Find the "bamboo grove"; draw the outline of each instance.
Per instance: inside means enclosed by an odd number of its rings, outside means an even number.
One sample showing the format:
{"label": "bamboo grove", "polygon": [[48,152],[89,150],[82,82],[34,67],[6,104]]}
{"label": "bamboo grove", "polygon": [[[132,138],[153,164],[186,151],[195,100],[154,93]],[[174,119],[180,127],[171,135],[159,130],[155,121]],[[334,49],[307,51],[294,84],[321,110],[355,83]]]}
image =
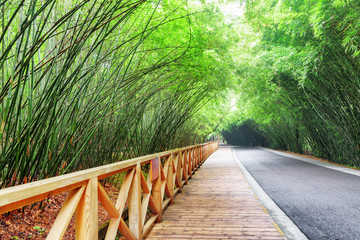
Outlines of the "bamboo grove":
{"label": "bamboo grove", "polygon": [[[354,0],[239,1],[171,0],[163,1],[121,0],[5,0],[0,3],[1,36],[0,69],[1,86],[0,95],[0,177],[1,187],[5,187],[160,151],[201,142],[213,132],[219,134],[249,123],[263,135],[271,147],[302,153],[306,152],[351,166],[360,167],[360,127],[359,122],[360,100],[359,23],[360,5]],[[226,14],[221,8],[226,5],[236,6],[237,15]]]}
{"label": "bamboo grove", "polygon": [[[222,24],[222,15],[211,6],[200,4],[192,5],[186,1],[154,1],[132,0],[124,1],[102,0],[84,1],[66,0],[11,0],[1,2],[1,31],[0,44],[1,88],[0,95],[1,129],[0,184],[4,187],[53,176],[181,146],[190,145],[204,140],[195,132],[193,119],[197,111],[215,96],[219,80],[214,77],[225,73],[215,68],[225,64],[217,59],[227,51],[225,41],[221,50],[213,51],[208,42],[222,42],[222,33],[210,34],[208,28],[217,28],[216,24]],[[213,19],[217,21],[207,23],[203,19]]]}
{"label": "bamboo grove", "polygon": [[244,38],[243,44],[238,47],[238,60],[239,64],[237,70],[239,81],[237,101],[237,109],[233,114],[225,129],[240,125],[245,121],[250,119],[253,124],[266,138],[271,147],[301,153],[308,152],[351,167],[359,167],[360,146],[360,64],[359,60],[360,6],[358,1],[322,0],[270,1],[249,1],[244,5],[245,11],[238,30]]}

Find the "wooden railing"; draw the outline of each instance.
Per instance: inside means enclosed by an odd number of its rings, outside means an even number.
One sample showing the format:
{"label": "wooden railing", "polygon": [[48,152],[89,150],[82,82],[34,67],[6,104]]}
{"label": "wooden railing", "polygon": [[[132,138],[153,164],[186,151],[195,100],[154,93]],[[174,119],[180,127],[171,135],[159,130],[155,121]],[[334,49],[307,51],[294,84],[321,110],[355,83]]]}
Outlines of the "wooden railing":
{"label": "wooden railing", "polygon": [[[105,239],[110,240],[115,239],[118,229],[126,239],[141,239],[147,235],[155,222],[160,222],[162,218],[162,213],[168,205],[172,203],[176,194],[182,191],[183,186],[197,169],[212,153],[218,149],[218,143],[212,142],[145,156],[124,161],[68,174],[0,190],[0,215],[7,212],[61,193],[69,191],[68,195],[46,239],[53,240],[62,238],[75,212],[75,238],[87,240],[98,238],[98,201],[103,206],[110,218],[110,222]],[[112,202],[99,181],[100,180],[123,172],[127,172],[122,183],[115,206]],[[128,225],[124,220],[122,216],[127,201],[128,205]],[[149,169],[145,178],[143,169]],[[152,214],[147,216],[148,208]],[[142,166],[149,164],[146,168]]]}

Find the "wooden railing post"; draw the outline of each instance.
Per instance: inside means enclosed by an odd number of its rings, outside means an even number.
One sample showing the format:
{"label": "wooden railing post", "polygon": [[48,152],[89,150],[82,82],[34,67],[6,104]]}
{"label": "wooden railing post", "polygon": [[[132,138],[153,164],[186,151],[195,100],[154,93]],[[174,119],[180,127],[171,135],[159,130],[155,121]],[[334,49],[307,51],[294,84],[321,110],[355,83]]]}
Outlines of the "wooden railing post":
{"label": "wooden railing post", "polygon": [[185,180],[185,184],[187,183],[188,175],[188,165],[189,167],[188,160],[188,150],[185,150],[183,154],[182,155],[183,166],[182,171],[183,169],[183,180]]}
{"label": "wooden railing post", "polygon": [[191,148],[188,152],[188,174],[190,179],[192,175],[193,163],[193,153],[192,155],[193,150]]}
{"label": "wooden railing post", "polygon": [[208,150],[209,146],[207,144],[205,147],[204,145],[205,158],[207,158],[208,154]]}
{"label": "wooden railing post", "polygon": [[198,158],[199,168],[202,162],[201,151],[201,147],[198,147]]}
{"label": "wooden railing post", "polygon": [[91,178],[88,182],[84,193],[80,200],[80,201],[76,210],[75,225],[75,236],[76,240],[98,240],[98,181],[96,176],[95,178]]}
{"label": "wooden railing post", "polygon": [[68,224],[69,224],[78,204],[82,197],[85,190],[85,185],[80,188],[71,190],[68,195],[66,200],[63,205],[46,239],[47,240],[58,240],[63,239],[63,235],[65,234]]}
{"label": "wooden railing post", "polygon": [[197,149],[195,146],[193,149],[193,167],[192,169],[193,175],[195,170],[197,167]]}
{"label": "wooden railing post", "polygon": [[173,179],[174,173],[174,166],[173,159],[173,155],[172,153],[169,157],[169,165],[167,175],[166,182],[167,180],[167,185],[169,189],[171,200],[170,204],[172,204],[174,200],[174,177]]}
{"label": "wooden railing post", "polygon": [[198,149],[196,146],[194,149],[194,164],[193,173],[194,175],[194,170],[198,168]]}
{"label": "wooden railing post", "polygon": [[122,218],[122,214],[125,207],[125,203],[129,193],[133,180],[135,174],[134,173],[136,169],[131,169],[133,170],[128,170],[121,186],[117,201],[115,207],[119,214],[119,217],[113,218],[111,218],[109,226],[107,231],[105,240],[111,240],[115,239],[118,229],[120,230],[125,237],[128,237],[125,239],[135,239],[135,238],[124,222]]}
{"label": "wooden railing post", "polygon": [[182,183],[183,173],[182,169],[183,165],[183,154],[181,150],[178,154],[177,159],[177,165],[176,172],[177,170],[176,176],[178,184],[179,190],[179,192],[182,192]]}
{"label": "wooden railing post", "polygon": [[142,233],[141,212],[141,168],[140,163],[137,163],[135,173],[129,193],[129,209],[128,207],[129,215],[129,228],[133,235],[136,239],[142,239]]}
{"label": "wooden railing post", "polygon": [[[105,240],[115,240],[118,230],[127,239],[135,240],[144,238],[149,232],[153,224],[162,220],[162,212],[168,205],[173,203],[176,193],[183,191],[183,185],[187,184],[192,175],[211,154],[218,149],[218,143],[207,143],[199,145],[186,147],[124,161],[64,175],[14,187],[0,190],[0,214],[4,213],[41,200],[51,196],[69,191],[68,196],[61,209],[48,235],[46,240],[58,240],[62,239],[75,212],[75,240],[98,240],[98,203],[100,203],[111,218]],[[98,180],[121,173],[126,173],[121,186],[115,206],[102,186]],[[146,180],[141,170],[141,166],[150,163],[150,174]],[[126,204],[128,202],[129,222],[125,221],[122,217]],[[146,213],[150,209],[153,214],[148,220]],[[161,157],[166,158],[164,167],[161,163]]]}
{"label": "wooden railing post", "polygon": [[160,155],[153,161],[158,161],[157,168],[159,169],[151,169],[153,172],[153,170],[158,172],[158,174],[157,178],[153,180],[153,198],[155,205],[159,212],[158,213],[159,215],[157,219],[157,222],[161,222],[162,218],[162,209],[161,184],[161,162]]}

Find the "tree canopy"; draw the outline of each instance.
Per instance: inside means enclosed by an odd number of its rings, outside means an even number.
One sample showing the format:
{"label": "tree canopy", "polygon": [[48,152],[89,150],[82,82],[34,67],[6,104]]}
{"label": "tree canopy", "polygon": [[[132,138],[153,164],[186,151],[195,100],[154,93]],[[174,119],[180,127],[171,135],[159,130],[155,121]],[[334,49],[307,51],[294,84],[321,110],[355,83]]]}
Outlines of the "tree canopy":
{"label": "tree canopy", "polygon": [[[359,92],[359,50],[358,45],[359,27],[359,5],[357,1],[339,1],[329,0],[315,1],[300,0],[298,1],[246,1],[245,12],[239,32],[241,36],[250,36],[238,50],[237,60],[238,88],[239,96],[237,100],[238,111],[234,113],[235,118],[244,120],[251,119],[258,123],[260,131],[269,141],[272,147],[301,153],[308,152],[340,163],[359,167]],[[229,121],[228,128],[239,123]]]}
{"label": "tree canopy", "polygon": [[[225,133],[250,121],[272,147],[299,152],[309,151],[316,155],[353,166],[359,166],[359,70],[359,23],[360,5],[354,0],[241,1],[175,0],[154,1],[66,0],[62,1],[13,0],[1,2],[0,66],[1,70],[0,111],[1,118],[0,145],[0,182],[3,187],[105,164],[141,155],[201,142],[214,132]],[[223,6],[236,6],[237,15],[226,14]]]}

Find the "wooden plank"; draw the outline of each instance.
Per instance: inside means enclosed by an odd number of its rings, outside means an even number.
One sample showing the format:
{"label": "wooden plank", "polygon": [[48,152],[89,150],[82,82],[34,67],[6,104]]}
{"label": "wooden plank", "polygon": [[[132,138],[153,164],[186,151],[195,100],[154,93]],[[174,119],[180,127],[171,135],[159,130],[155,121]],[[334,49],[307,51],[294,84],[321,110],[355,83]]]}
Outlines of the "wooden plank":
{"label": "wooden plank", "polygon": [[187,181],[185,180],[182,181],[182,186],[184,186],[185,185]]}
{"label": "wooden plank", "polygon": [[158,209],[158,207],[155,202],[153,196],[152,198],[151,193],[149,199],[149,204],[148,206],[151,211],[155,214],[159,214],[161,213],[161,209]]}
{"label": "wooden plank", "polygon": [[182,155],[183,159],[182,158],[183,163],[182,170],[183,170],[182,179],[183,180],[187,181],[188,177],[188,151],[185,150]]}
{"label": "wooden plank", "polygon": [[[76,188],[80,187],[82,185],[86,184],[87,180],[95,177],[100,176],[109,172],[113,172],[119,168],[122,169],[135,165],[140,160],[136,159],[125,161],[120,163],[107,165],[102,167],[93,168],[88,170],[80,171],[56,177],[38,181],[26,184],[8,188],[0,190],[0,213],[6,212],[9,208],[4,208],[4,205],[16,206],[17,208],[21,204],[21,200],[27,199],[27,204],[41,200],[46,196],[53,195]],[[20,202],[19,205],[15,203]]]}
{"label": "wooden plank", "polygon": [[[153,203],[159,215],[157,219],[157,222],[160,222],[162,218],[162,203],[161,186],[161,179],[160,177],[151,183],[153,184],[152,198],[149,199],[153,201],[149,204],[152,204]],[[160,165],[159,163],[159,173],[160,171],[161,163]]]}
{"label": "wooden plank", "polygon": [[261,236],[261,238],[254,238],[254,236],[248,236],[241,234],[232,237],[228,236],[224,236],[220,239],[218,235],[211,235],[207,234],[201,235],[196,235],[196,236],[189,234],[181,234],[183,235],[175,234],[169,234],[165,235],[165,234],[162,236],[158,236],[154,237],[150,236],[146,239],[153,240],[151,239],[157,240],[162,239],[166,240],[173,239],[180,239],[184,240],[188,239],[195,240],[201,240],[218,239],[216,240],[223,239],[232,239],[251,240],[257,239],[266,240],[279,240],[279,238],[278,237],[268,236]]}
{"label": "wooden plank", "polygon": [[170,155],[165,161],[163,169],[163,173],[164,175],[162,176],[162,180],[166,180],[166,179],[169,169],[171,158],[172,156]]}
{"label": "wooden plank", "polygon": [[[88,179],[97,177],[101,179],[135,167],[137,163],[143,163],[148,162],[152,159],[162,156],[167,156],[172,153],[176,153],[183,150],[190,149],[195,146],[186,147],[140,157],[128,160],[106,165],[89,169],[63,175],[51,178],[29,183],[0,190],[0,214],[4,213],[47,198],[51,196],[77,188],[87,183]],[[208,142],[202,145],[210,144]]]}
{"label": "wooden plank", "polygon": [[[0,214],[66,191],[71,191],[69,198],[65,204],[56,221],[56,226],[49,236],[53,239],[61,237],[76,206],[75,215],[76,239],[97,239],[98,209],[98,200],[102,204],[111,218],[106,239],[114,239],[117,229],[122,229],[126,235],[130,228],[135,238],[141,239],[144,221],[147,208],[157,214],[156,220],[161,222],[162,214],[162,207],[168,205],[169,201],[173,200],[175,194],[174,189],[174,185],[177,179],[179,185],[176,192],[182,188],[181,179],[184,172],[187,173],[187,167],[192,167],[183,159],[181,159],[182,152],[188,155],[200,146],[206,146],[211,144],[202,144],[163,152],[103,166],[60,176],[14,187],[6,189],[0,190]],[[128,171],[115,206],[113,205],[104,189],[97,180],[116,174],[124,171]],[[142,175],[140,165],[151,163],[151,159],[158,158],[158,175],[157,179],[151,182],[145,180],[144,176]],[[125,223],[121,217],[125,204],[127,198],[129,194],[129,214],[131,214],[129,228]],[[163,170],[160,161],[161,157],[167,157]],[[76,189],[83,186],[84,191],[80,194]],[[142,188],[144,195],[140,196]],[[172,158],[176,154],[176,161]],[[164,202],[165,192],[167,198]],[[152,176],[148,179],[153,180]],[[140,202],[143,198],[143,204]]]}
{"label": "wooden plank", "polygon": [[74,189],[68,194],[67,198],[62,207],[49,233],[46,239],[49,240],[58,240],[62,239],[65,232],[76,209],[77,205],[79,202],[84,192],[85,188],[85,186],[82,187],[78,189]]}
{"label": "wooden plank", "polygon": [[[10,188],[0,190],[0,215],[2,214],[19,208],[39,201],[61,193],[75,189],[80,187],[86,185],[87,180],[81,181],[58,188],[56,188],[57,184],[54,184],[53,190],[48,189],[44,192],[40,190],[42,193],[35,195],[38,190],[36,185],[30,188],[25,190],[27,192],[22,192],[24,189],[19,186],[13,187],[12,191],[6,193],[2,192]],[[8,202],[13,200],[14,198],[14,202]],[[16,199],[21,198],[20,201]],[[19,197],[15,197],[19,194]]]}
{"label": "wooden plank", "polygon": [[149,183],[151,183],[151,181],[152,181],[150,177],[148,177],[148,182],[145,178],[142,172],[140,172],[141,182],[141,187],[144,193],[150,193],[151,190],[149,188]]}
{"label": "wooden plank", "polygon": [[127,240],[135,240],[137,239],[132,233],[129,228],[126,224],[124,220],[122,219],[124,218],[120,218],[119,230]]}
{"label": "wooden plank", "polygon": [[98,180],[96,177],[90,179],[87,185],[84,193],[81,198],[76,211],[75,230],[75,238],[78,240],[96,240],[98,236],[98,191],[97,193],[98,187]]}
{"label": "wooden plank", "polygon": [[189,152],[188,155],[188,166],[187,173],[188,171],[188,176],[190,179],[192,175],[193,165],[193,154],[192,156],[193,150],[191,149],[187,152]]}
{"label": "wooden plank", "polygon": [[175,189],[174,190],[174,196],[178,195],[177,194],[178,192],[179,194],[180,190],[181,189],[177,188]]}
{"label": "wooden plank", "polygon": [[[165,195],[166,179],[163,167],[160,164],[160,172],[161,178],[160,176],[161,182],[161,199],[163,200]],[[167,160],[165,163],[165,167],[167,168],[166,164],[167,166]]]}
{"label": "wooden plank", "polygon": [[160,161],[160,157],[155,157],[157,158],[152,159],[150,163],[150,176],[152,181],[153,181],[159,177],[159,169]]}
{"label": "wooden plank", "polygon": [[157,219],[159,215],[157,214],[153,216],[146,222],[146,223],[143,230],[143,238],[147,236],[151,229]]}
{"label": "wooden plank", "polygon": [[198,168],[198,147],[194,148],[194,159],[195,165],[194,163],[195,167],[194,165],[194,170]]}
{"label": "wooden plank", "polygon": [[170,188],[167,182],[168,181],[164,181],[165,185],[164,183],[165,189],[165,196],[168,198],[172,198],[172,193],[170,192]]}
{"label": "wooden plank", "polygon": [[[163,222],[155,224],[153,228],[148,235],[148,239],[264,239],[283,240],[287,238],[280,235],[278,230],[274,227],[272,218],[262,210],[260,202],[255,197],[232,157],[231,148],[226,149],[222,149],[210,157],[202,166],[182,190],[188,194],[177,194],[174,205],[169,205],[163,215]],[[193,156],[188,156],[194,158],[198,155],[206,156],[203,150],[197,149]],[[165,207],[168,199],[163,202],[163,207]],[[211,153],[212,150],[206,153]]]}
{"label": "wooden plank", "polygon": [[174,167],[173,154],[171,154],[169,158],[169,166],[168,168],[166,181],[168,190],[168,197],[172,199],[171,200],[170,204],[172,204],[174,200]]}
{"label": "wooden plank", "polygon": [[162,204],[162,210],[164,211],[169,204],[171,200],[171,198],[167,198],[169,199],[164,200]]}
{"label": "wooden plank", "polygon": [[174,188],[178,187],[177,183],[178,181],[177,177],[178,171],[177,172],[178,167],[179,157],[180,153],[177,153],[173,161],[173,188]]}
{"label": "wooden plank", "polygon": [[183,174],[182,167],[182,152],[179,152],[177,156],[177,160],[176,165],[177,163],[176,173],[175,184],[179,189],[180,193],[182,190],[182,172]]}
{"label": "wooden plank", "polygon": [[120,217],[120,215],[118,211],[112,203],[111,199],[108,196],[105,190],[98,181],[98,197],[99,201],[107,212],[111,218],[116,218]]}
{"label": "wooden plank", "polygon": [[[130,170],[132,171],[128,171],[126,176],[122,184],[117,200],[115,207],[118,211],[120,215],[121,216],[123,212],[130,188],[134,176],[135,170],[135,169]],[[121,217],[117,217],[119,218],[111,218],[106,235],[105,240],[111,240],[115,239],[117,232],[117,230],[121,221]]]}
{"label": "wooden plank", "polygon": [[136,171],[133,180],[129,193],[129,209],[128,207],[129,215],[129,229],[136,239],[142,239],[142,233],[141,212],[141,169],[140,164],[137,164],[136,169]]}
{"label": "wooden plank", "polygon": [[[144,192],[143,197],[141,204],[141,221],[142,227],[145,223],[147,211],[149,204],[151,195],[152,185],[151,179],[149,176],[147,180],[145,183],[148,191],[146,193],[143,189]],[[141,176],[143,177],[142,173]],[[143,179],[142,180],[143,182]],[[142,184],[143,186],[143,183]]]}

